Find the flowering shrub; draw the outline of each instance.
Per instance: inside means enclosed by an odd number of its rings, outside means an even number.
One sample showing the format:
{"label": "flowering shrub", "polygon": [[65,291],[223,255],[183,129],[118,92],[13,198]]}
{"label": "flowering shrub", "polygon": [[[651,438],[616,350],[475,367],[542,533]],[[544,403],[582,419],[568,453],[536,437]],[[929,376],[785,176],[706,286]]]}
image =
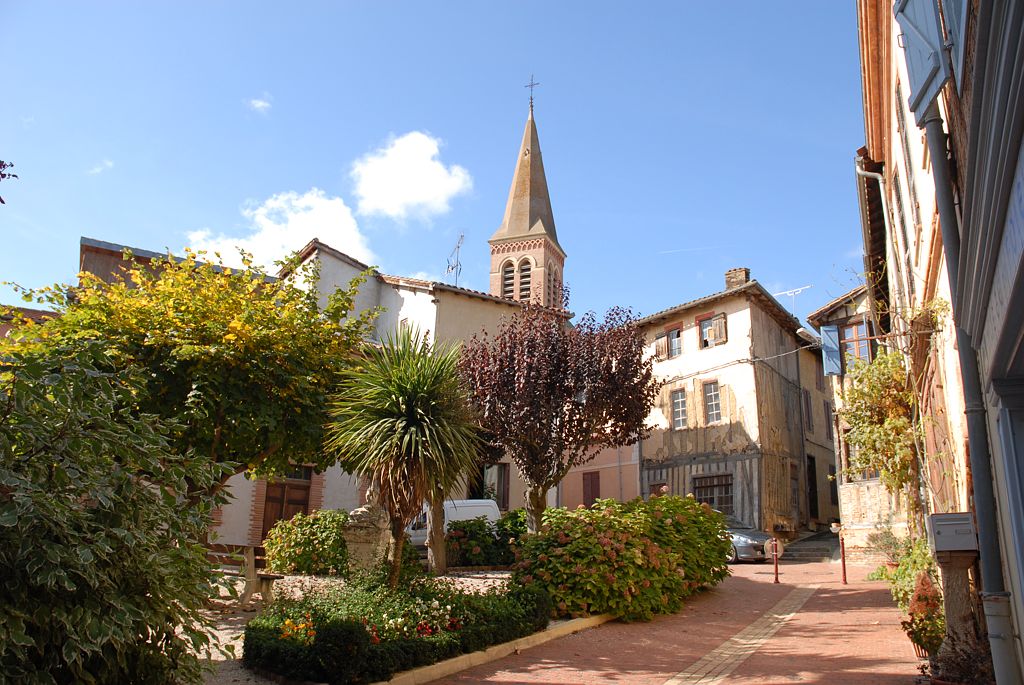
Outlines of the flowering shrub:
{"label": "flowering shrub", "polygon": [[621,510],[627,514],[646,517],[646,535],[662,548],[680,555],[679,564],[690,590],[719,583],[728,575],[728,567],[725,561],[730,552],[731,544],[721,516],[713,511],[707,504],[700,503],[691,497],[659,496],[645,501],[639,498],[621,505]]}
{"label": "flowering shrub", "polygon": [[295,679],[337,683],[387,681],[393,672],[435,662],[462,652],[471,652],[545,628],[551,610],[550,599],[538,588],[493,589],[481,594],[459,592],[454,586],[440,581],[418,581],[394,591],[360,577],[346,586],[315,592],[298,601],[279,601],[254,618],[245,629],[244,658],[247,665],[262,668]]}
{"label": "flowering shrub", "polygon": [[307,645],[312,644],[316,634],[313,624],[311,615],[307,612],[303,620],[297,622],[290,618],[286,619],[282,625],[281,630],[281,639],[286,640],[293,640]]}
{"label": "flowering shrub", "polygon": [[701,587],[719,582],[728,574],[725,562],[729,542],[721,516],[694,501],[676,497],[658,497],[646,502],[638,500],[625,504],[600,499],[591,509],[547,509],[542,532],[524,537],[515,545],[518,561],[514,567],[513,582],[529,586],[540,585],[551,595],[556,615],[578,616],[595,613],[610,613],[626,620],[648,620],[658,613],[670,613],[679,609],[684,598]]}
{"label": "flowering shrub", "polygon": [[514,554],[509,541],[526,534],[526,522],[525,509],[516,509],[502,515],[498,521],[493,523],[483,517],[449,523],[447,537],[449,561],[454,566],[503,566],[511,564],[514,560]]}
{"label": "flowering shrub", "polygon": [[289,520],[278,521],[270,530],[264,543],[269,571],[279,573],[313,575],[343,575],[347,572],[348,556],[344,532],[348,517],[347,512],[340,510],[318,510],[309,515],[298,513]]}

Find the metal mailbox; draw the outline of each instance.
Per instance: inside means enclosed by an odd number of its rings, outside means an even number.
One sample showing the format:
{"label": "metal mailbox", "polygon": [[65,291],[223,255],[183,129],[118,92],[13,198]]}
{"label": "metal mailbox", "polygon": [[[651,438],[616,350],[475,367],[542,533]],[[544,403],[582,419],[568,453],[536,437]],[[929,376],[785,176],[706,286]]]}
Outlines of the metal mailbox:
{"label": "metal mailbox", "polygon": [[928,518],[928,534],[929,544],[933,553],[948,551],[978,551],[978,544],[975,523],[971,512],[957,512],[955,513],[941,513],[931,514]]}

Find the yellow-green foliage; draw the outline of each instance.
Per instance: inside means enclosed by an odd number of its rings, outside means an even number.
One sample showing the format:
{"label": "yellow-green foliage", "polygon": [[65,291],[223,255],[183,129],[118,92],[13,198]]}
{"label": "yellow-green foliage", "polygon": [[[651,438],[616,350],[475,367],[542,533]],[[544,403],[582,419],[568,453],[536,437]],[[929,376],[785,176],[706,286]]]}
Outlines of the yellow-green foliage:
{"label": "yellow-green foliage", "polygon": [[882,351],[869,363],[856,363],[849,374],[850,385],[845,391],[842,417],[851,427],[846,436],[847,441],[858,449],[851,452],[847,473],[854,474],[866,470],[877,470],[884,485],[892,491],[897,492],[914,483],[917,466],[916,455],[916,443],[919,429],[914,420],[914,395],[909,385],[902,357],[899,353]]}
{"label": "yellow-green foliage", "polygon": [[[320,448],[328,394],[337,373],[349,363],[353,350],[367,332],[374,312],[348,318],[359,279],[347,290],[338,289],[321,310],[314,287],[308,293],[289,280],[271,279],[245,255],[245,268],[236,270],[204,262],[204,255],[187,252],[185,259],[163,258],[148,264],[126,261],[126,272],[111,283],[84,272],[77,287],[58,286],[24,294],[26,299],[48,304],[60,315],[38,326],[28,320],[10,343],[22,347],[48,348],[75,346],[91,341],[101,344],[115,369],[134,367],[144,369],[146,384],[135,398],[140,410],[176,420],[178,427],[173,437],[176,450],[270,475],[287,472],[295,462],[329,465]],[[315,285],[318,275],[314,266],[298,270],[295,281]]]}

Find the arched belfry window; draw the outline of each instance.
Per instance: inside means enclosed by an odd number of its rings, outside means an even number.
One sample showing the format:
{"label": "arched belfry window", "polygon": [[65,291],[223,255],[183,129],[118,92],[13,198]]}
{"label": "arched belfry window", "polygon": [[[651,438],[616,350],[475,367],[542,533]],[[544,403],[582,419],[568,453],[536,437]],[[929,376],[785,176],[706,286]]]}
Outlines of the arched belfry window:
{"label": "arched belfry window", "polygon": [[512,262],[506,262],[502,268],[502,280],[501,291],[502,297],[513,299],[515,290],[515,269]]}
{"label": "arched belfry window", "polygon": [[549,306],[554,306],[554,278],[553,267],[549,264],[546,270],[547,274],[546,276],[547,286],[547,291],[546,304]]}
{"label": "arched belfry window", "polygon": [[526,301],[530,299],[531,291],[531,265],[529,260],[524,259],[519,266],[519,301]]}

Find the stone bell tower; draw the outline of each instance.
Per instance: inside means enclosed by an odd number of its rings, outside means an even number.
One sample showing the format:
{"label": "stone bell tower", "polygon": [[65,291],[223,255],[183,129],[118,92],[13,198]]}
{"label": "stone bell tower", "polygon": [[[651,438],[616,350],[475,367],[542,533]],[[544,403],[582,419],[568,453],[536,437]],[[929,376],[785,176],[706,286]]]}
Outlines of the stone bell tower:
{"label": "stone bell tower", "polygon": [[560,307],[564,268],[566,255],[558,242],[544,169],[531,96],[530,108],[502,223],[489,241],[491,254],[490,294],[519,301],[529,301],[550,307]]}

